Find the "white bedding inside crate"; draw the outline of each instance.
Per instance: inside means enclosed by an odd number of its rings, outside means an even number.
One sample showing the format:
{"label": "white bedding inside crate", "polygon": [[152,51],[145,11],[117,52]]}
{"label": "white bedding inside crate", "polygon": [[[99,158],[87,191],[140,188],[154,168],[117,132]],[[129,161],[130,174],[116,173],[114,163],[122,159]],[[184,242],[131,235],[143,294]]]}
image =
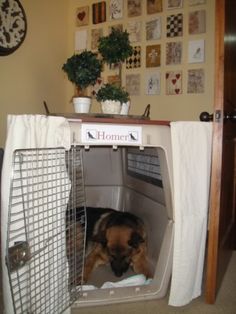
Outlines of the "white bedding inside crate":
{"label": "white bedding inside crate", "polygon": [[[152,279],[146,279],[146,277],[144,275],[140,274],[136,275],[133,275],[119,281],[108,281],[104,282],[102,286],[99,288],[103,289],[115,288],[126,287],[143,285],[147,285],[151,283]],[[82,288],[83,292],[84,291],[94,290],[98,288],[99,287],[97,287],[93,285],[83,285]]]}

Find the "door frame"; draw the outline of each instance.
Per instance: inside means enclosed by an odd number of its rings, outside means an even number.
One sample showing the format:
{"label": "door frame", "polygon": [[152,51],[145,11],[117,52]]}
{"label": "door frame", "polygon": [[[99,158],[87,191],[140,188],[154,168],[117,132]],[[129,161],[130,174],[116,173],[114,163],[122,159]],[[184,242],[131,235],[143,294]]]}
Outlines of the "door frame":
{"label": "door frame", "polygon": [[[224,187],[222,180],[222,176],[224,169],[222,164],[223,160],[223,147],[225,131],[224,113],[226,99],[225,95],[226,91],[225,86],[226,75],[227,68],[225,68],[225,32],[231,31],[231,27],[226,29],[226,22],[228,11],[226,8],[226,1],[229,7],[231,4],[230,0],[220,0],[216,0],[215,13],[215,82],[214,103],[213,126],[212,160],[211,173],[211,181],[209,205],[208,241],[207,251],[206,268],[205,293],[205,298],[206,302],[212,304],[215,302],[217,290],[222,279],[232,253],[232,248],[228,240],[230,240],[235,227],[231,224],[227,226],[227,230],[223,230],[224,233],[220,232],[221,214],[225,212],[223,206],[223,196],[222,192]],[[235,217],[232,216],[232,220],[228,223],[235,223]],[[233,169],[234,173],[234,180],[233,184],[235,185],[235,169]],[[235,149],[234,151],[234,161],[235,159]],[[231,196],[235,198],[235,194]]]}

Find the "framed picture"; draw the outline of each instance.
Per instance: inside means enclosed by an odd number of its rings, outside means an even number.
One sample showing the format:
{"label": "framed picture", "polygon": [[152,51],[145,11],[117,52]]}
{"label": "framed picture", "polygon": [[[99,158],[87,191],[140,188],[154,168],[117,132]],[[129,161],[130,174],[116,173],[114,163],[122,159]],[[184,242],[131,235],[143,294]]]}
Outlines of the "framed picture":
{"label": "framed picture", "polygon": [[147,72],[146,75],[146,79],[145,83],[146,89],[146,94],[149,95],[159,95],[160,93],[161,79],[161,75],[160,71],[156,71],[154,72]]}
{"label": "framed picture", "polygon": [[112,20],[121,19],[123,16],[123,0],[110,0],[110,19]]}
{"label": "framed picture", "polygon": [[176,65],[181,63],[182,59],[182,42],[169,42],[167,43],[166,44],[166,65]]}
{"label": "framed picture", "polygon": [[177,9],[182,8],[182,0],[167,0],[167,9]]}
{"label": "framed picture", "polygon": [[133,52],[131,56],[126,59],[126,69],[130,69],[137,68],[141,67],[141,46],[134,46],[133,48]]}
{"label": "framed picture", "polygon": [[166,94],[169,95],[177,95],[182,94],[182,71],[169,71],[171,72],[166,72]]}
{"label": "framed picture", "polygon": [[130,74],[126,75],[126,89],[129,94],[133,96],[137,96],[140,95],[140,74]]}
{"label": "framed picture", "polygon": [[93,50],[97,50],[98,48],[98,42],[99,38],[103,36],[103,29],[101,28],[97,28],[99,29],[92,29],[91,32],[91,49]]}
{"label": "framed picture", "polygon": [[120,86],[121,85],[120,76],[118,75],[109,75],[107,78],[107,82],[113,84],[117,86]]}
{"label": "framed picture", "polygon": [[76,25],[77,27],[82,26],[88,25],[89,23],[89,6],[87,6],[83,7],[77,8],[76,13]]}
{"label": "framed picture", "polygon": [[132,17],[139,16],[142,14],[142,1],[140,0],[128,0],[127,3],[127,13],[128,17]]}
{"label": "framed picture", "polygon": [[147,0],[147,14],[153,14],[162,12],[163,7],[162,4],[162,0]]}
{"label": "framed picture", "polygon": [[147,68],[152,67],[159,67],[161,63],[161,45],[151,45],[146,47],[146,66]]}
{"label": "framed picture", "polygon": [[79,30],[75,32],[75,49],[76,51],[83,50],[87,49],[87,42],[88,36],[86,28],[85,30]]}
{"label": "framed picture", "polygon": [[166,36],[170,38],[175,37],[182,36],[183,32],[183,14],[181,13],[173,15],[171,15],[167,16],[167,22],[166,26],[167,32]]}
{"label": "framed picture", "polygon": [[103,84],[103,77],[102,79],[101,77],[97,79],[95,84],[96,85],[92,86],[91,94],[93,98],[94,97],[95,98],[98,91],[102,86]]}
{"label": "framed picture", "polygon": [[205,10],[197,10],[199,11],[194,11],[189,13],[189,19],[188,24],[189,34],[194,35],[192,34],[196,34],[205,33],[206,29],[206,14]]}
{"label": "framed picture", "polygon": [[146,40],[157,40],[161,38],[161,17],[158,17],[156,18],[146,22]]}
{"label": "framed picture", "polygon": [[200,93],[204,93],[204,89],[205,77],[204,69],[191,69],[193,70],[188,70],[188,76],[187,89],[187,93],[195,93],[193,94]]}
{"label": "framed picture", "polygon": [[129,34],[129,39],[131,43],[135,42],[139,42],[141,41],[141,37],[142,23],[141,21],[129,21],[127,25],[127,30]]}
{"label": "framed picture", "polygon": [[191,63],[200,63],[204,62],[204,54],[205,56],[204,50],[205,42],[202,38],[201,40],[197,40],[189,41],[188,48],[188,62]]}
{"label": "framed picture", "polygon": [[102,2],[94,3],[92,5],[92,12],[93,24],[95,24],[102,23],[106,21],[106,2],[104,1],[100,1]]}

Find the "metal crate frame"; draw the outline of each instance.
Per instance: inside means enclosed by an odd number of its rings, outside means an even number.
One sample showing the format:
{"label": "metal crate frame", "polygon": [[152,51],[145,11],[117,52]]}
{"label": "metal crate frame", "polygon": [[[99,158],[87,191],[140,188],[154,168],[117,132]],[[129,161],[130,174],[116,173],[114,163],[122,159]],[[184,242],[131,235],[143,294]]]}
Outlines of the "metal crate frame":
{"label": "metal crate frame", "polygon": [[13,158],[9,210],[6,260],[15,313],[38,313],[42,314],[61,313],[75,301],[80,296],[84,260],[85,228],[85,199],[83,181],[83,169],[80,148],[74,146],[67,153],[64,148],[15,150]]}

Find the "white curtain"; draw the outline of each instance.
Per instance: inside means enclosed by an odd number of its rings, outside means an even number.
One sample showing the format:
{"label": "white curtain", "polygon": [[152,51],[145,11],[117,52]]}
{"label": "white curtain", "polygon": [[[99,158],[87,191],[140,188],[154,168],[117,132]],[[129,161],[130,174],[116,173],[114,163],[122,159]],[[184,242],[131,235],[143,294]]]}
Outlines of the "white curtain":
{"label": "white curtain", "polygon": [[[2,197],[1,216],[2,248],[3,280],[3,286],[5,313],[9,314],[14,313],[9,281],[7,268],[5,264],[7,229],[8,222],[9,200],[10,186],[12,170],[13,154],[16,149],[45,148],[63,147],[66,149],[70,149],[70,129],[68,121],[62,117],[58,117],[39,115],[8,115],[7,136],[4,152],[4,156],[2,174],[2,189],[1,193]],[[53,292],[54,286],[51,293],[58,293],[58,291]]]}
{"label": "white curtain", "polygon": [[201,294],[203,269],[207,226],[209,189],[211,158],[212,136],[212,123],[200,122],[171,122],[171,130],[173,161],[173,201],[175,226],[174,237],[174,245],[172,278],[169,305],[177,306],[181,306],[186,304]]}

